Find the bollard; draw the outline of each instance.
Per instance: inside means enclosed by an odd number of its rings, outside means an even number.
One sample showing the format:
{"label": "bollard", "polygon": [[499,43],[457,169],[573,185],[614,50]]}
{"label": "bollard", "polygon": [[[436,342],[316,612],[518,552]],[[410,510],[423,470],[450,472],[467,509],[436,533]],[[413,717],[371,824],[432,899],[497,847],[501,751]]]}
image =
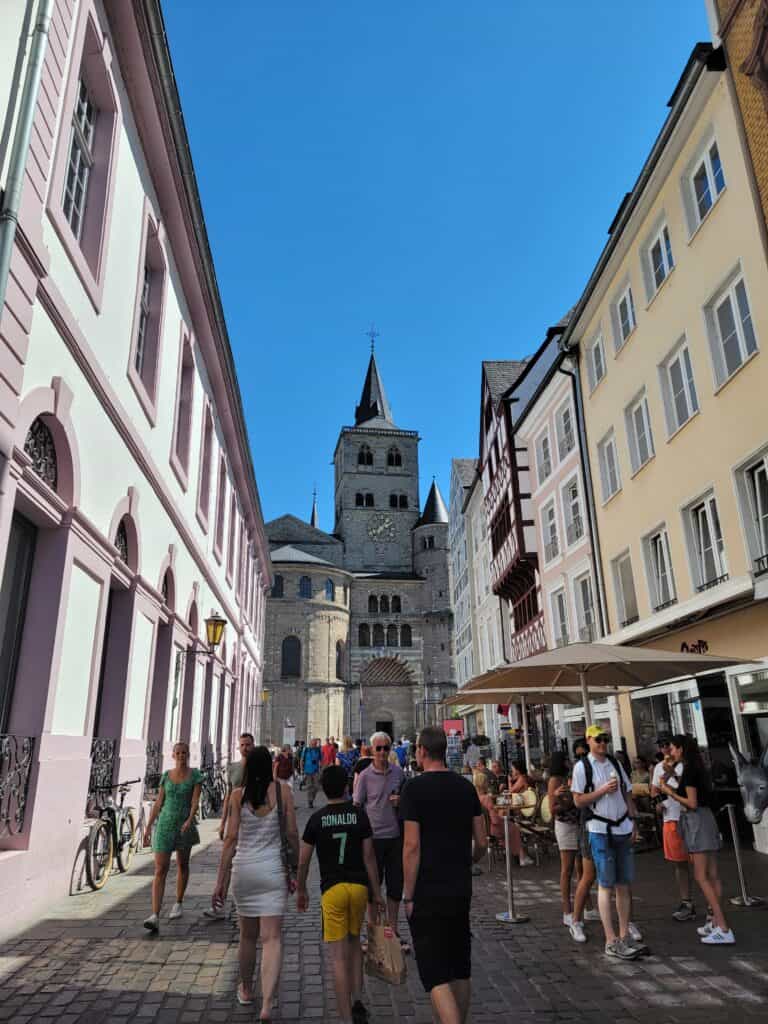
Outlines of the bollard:
{"label": "bollard", "polygon": [[747,892],[741,857],[740,843],[737,830],[735,814],[735,804],[725,804],[727,810],[730,824],[741,891],[741,895],[729,899],[731,904],[745,908],[762,906],[765,902],[763,898],[757,897],[750,897]]}
{"label": "bollard", "polygon": [[509,815],[504,815],[504,822],[505,850],[508,910],[495,914],[496,920],[505,923],[520,924],[529,921],[529,917],[516,914],[514,903],[513,882],[512,878],[510,854],[509,827]]}

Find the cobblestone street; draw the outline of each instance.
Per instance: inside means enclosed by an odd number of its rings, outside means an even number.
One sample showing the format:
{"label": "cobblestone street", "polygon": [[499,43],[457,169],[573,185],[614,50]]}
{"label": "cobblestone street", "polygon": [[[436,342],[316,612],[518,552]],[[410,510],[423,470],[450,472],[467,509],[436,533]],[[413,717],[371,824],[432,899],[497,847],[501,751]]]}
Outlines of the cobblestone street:
{"label": "cobblestone street", "polygon": [[[517,907],[532,917],[528,924],[507,926],[495,922],[494,914],[505,907],[502,869],[477,877],[473,910],[473,1022],[480,1024],[509,1020],[545,1024],[602,1020],[619,1024],[765,1021],[768,995],[767,910],[732,911],[738,944],[731,948],[709,948],[699,945],[692,927],[671,921],[672,888],[659,853],[639,856],[635,912],[655,955],[631,964],[607,961],[602,954],[598,925],[591,925],[588,945],[577,947],[560,922],[555,860],[516,872]],[[47,1019],[58,1024],[128,1024],[133,1021],[164,1024],[253,1020],[255,1009],[239,1007],[234,999],[237,965],[236,932],[232,923],[208,923],[202,915],[213,885],[220,847],[213,822],[202,824],[203,842],[194,857],[183,919],[171,924],[164,920],[159,938],[150,937],[141,927],[149,908],[150,856],[137,856],[127,876],[114,875],[100,894],[87,892],[60,901],[41,919],[0,943],[0,1020],[18,1024]],[[310,913],[301,916],[290,908],[284,928],[284,963],[276,1021],[335,1020],[332,984],[319,940],[317,878],[313,875]],[[400,989],[366,981],[373,1022],[425,1024],[432,1018],[410,957],[409,978]],[[750,875],[768,882],[764,860],[753,855],[746,860]],[[726,893],[736,892],[732,858],[723,855]],[[167,897],[163,913],[167,916],[173,899]]]}

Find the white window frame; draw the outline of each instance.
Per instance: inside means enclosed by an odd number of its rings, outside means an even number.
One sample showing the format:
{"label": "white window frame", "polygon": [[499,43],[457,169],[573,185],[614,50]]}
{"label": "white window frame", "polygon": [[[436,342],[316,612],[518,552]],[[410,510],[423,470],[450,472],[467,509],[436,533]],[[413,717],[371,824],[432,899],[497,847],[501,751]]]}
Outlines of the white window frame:
{"label": "white window frame", "polygon": [[[634,573],[630,551],[626,550],[612,560],[612,571],[615,597],[621,625],[623,629],[625,624],[630,625],[634,622],[639,620],[639,608],[637,598],[637,589],[635,584]],[[632,596],[634,600],[635,610],[634,615],[628,614],[629,610],[622,580],[621,564],[626,561],[629,566],[629,576],[632,586]]]}
{"label": "white window frame", "polygon": [[[675,266],[668,224],[664,222],[649,244],[647,250],[647,257],[650,274],[650,282],[652,286],[651,297],[656,294],[667,279]],[[657,265],[654,259],[653,250],[659,245],[661,262]],[[661,279],[657,279],[657,269],[662,270]]]}
{"label": "white window frame", "polygon": [[[620,292],[619,292],[613,305],[614,329],[614,347],[616,354],[623,348],[633,333],[637,325],[636,311],[631,283],[629,280]],[[621,304],[626,302],[628,317],[627,322],[628,328],[625,334],[621,312]]]}
{"label": "white window frame", "polygon": [[63,212],[76,240],[80,243],[87,208],[88,194],[92,171],[95,161],[93,148],[96,125],[99,109],[92,97],[85,79],[80,76],[75,99],[75,107],[72,114],[70,143],[64,179],[64,189],[62,199]]}
{"label": "white window frame", "polygon": [[[674,435],[700,411],[691,351],[687,339],[683,337],[659,366],[660,383],[664,405],[668,439]],[[680,386],[677,390],[672,377],[672,369],[675,363],[679,363],[680,379]],[[684,419],[680,418],[677,399],[685,401],[686,415]]]}
{"label": "white window frame", "polygon": [[[569,548],[583,541],[585,537],[585,522],[580,480],[578,474],[574,474],[563,486],[561,491],[565,528],[566,547]],[[572,529],[578,518],[580,525],[580,531],[577,535],[576,529]],[[575,502],[569,490],[575,485],[576,495]],[[576,511],[574,515],[574,506]]]}
{"label": "white window frame", "polygon": [[541,524],[543,543],[544,560],[547,565],[555,560],[561,553],[560,548],[556,503],[554,497],[542,507],[541,516]]}
{"label": "white window frame", "polygon": [[[688,177],[688,183],[696,227],[702,224],[709,215],[726,188],[726,182],[722,160],[717,140],[713,135],[695,160]],[[702,214],[700,209],[696,191],[695,179],[702,167],[704,169],[710,201],[708,208]],[[712,162],[712,148],[717,149],[717,155],[720,168],[721,184],[718,189],[716,175]]]}
{"label": "white window frame", "polygon": [[[612,428],[598,444],[598,459],[600,470],[601,484],[603,499],[603,504],[607,503],[612,497],[622,489],[615,433]],[[607,454],[610,449],[613,453],[613,467],[615,479],[615,488],[609,489],[611,482]]]}
{"label": "white window frame", "polygon": [[564,646],[570,641],[568,606],[568,597],[565,587],[559,587],[550,594],[550,605],[552,612],[552,622],[553,640],[556,647]]}
{"label": "white window frame", "polygon": [[[625,409],[624,413],[633,474],[637,473],[654,457],[655,453],[646,389],[644,389]],[[646,455],[641,450],[641,438],[645,443]],[[639,432],[638,420],[643,433]]]}
{"label": "white window frame", "polygon": [[[743,462],[736,470],[735,475],[736,487],[747,545],[747,550],[755,572],[761,574],[768,569],[768,541],[768,446]],[[765,481],[763,490],[755,484],[759,478]]]}
{"label": "white window frame", "polygon": [[[593,392],[601,381],[605,378],[607,371],[604,342],[602,334],[598,334],[588,349],[588,376],[590,387],[590,392]],[[601,373],[598,374],[595,359],[596,351],[600,354]]]}
{"label": "white window frame", "polygon": [[[739,266],[723,286],[716,292],[706,305],[704,311],[710,344],[716,390],[725,384],[753,357],[760,351],[756,328],[752,311],[752,304],[744,275]],[[729,302],[735,329],[725,340],[723,337],[718,312],[726,302]],[[735,333],[740,362],[731,370],[728,369],[725,356],[725,341],[730,340]],[[738,289],[740,285],[743,290],[744,299],[747,305],[747,316],[743,317],[738,298]],[[745,321],[749,320],[754,348],[748,351],[749,340],[744,328]]]}
{"label": "white window frame", "polygon": [[[552,449],[549,431],[545,430],[535,440],[536,465],[537,469],[537,478],[539,486],[543,484],[551,475],[553,470]],[[548,451],[548,456],[545,456],[543,448],[545,444]]]}
{"label": "white window frame", "polygon": [[[684,526],[689,552],[693,584],[698,591],[707,590],[715,580],[722,581],[722,577],[728,577],[728,566],[719,512],[714,491],[710,490],[692,503],[684,511]],[[713,571],[707,572],[706,561],[707,557],[711,558]]]}
{"label": "white window frame", "polygon": [[[587,572],[573,579],[574,599],[577,615],[578,639],[582,642],[593,642],[597,638],[594,587],[591,574]],[[584,603],[584,587],[585,583],[589,594],[589,607]]]}
{"label": "white window frame", "polygon": [[[666,525],[661,525],[652,531],[643,538],[643,549],[645,558],[648,588],[651,601],[651,607],[655,613],[677,602],[677,595],[668,533]],[[662,588],[666,578],[666,594]]]}
{"label": "white window frame", "polygon": [[[574,413],[572,403],[568,400],[560,406],[555,415],[555,431],[557,440],[558,456],[561,462],[576,448],[576,434]],[[570,430],[566,430],[564,421],[566,416],[570,419]],[[570,447],[565,447],[569,440],[570,438]]]}

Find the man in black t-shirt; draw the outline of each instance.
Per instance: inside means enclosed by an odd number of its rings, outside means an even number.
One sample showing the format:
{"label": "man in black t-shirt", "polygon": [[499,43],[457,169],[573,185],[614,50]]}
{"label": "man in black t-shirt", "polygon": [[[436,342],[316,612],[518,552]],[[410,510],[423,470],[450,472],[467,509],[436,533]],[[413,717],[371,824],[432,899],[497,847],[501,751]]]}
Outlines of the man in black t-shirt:
{"label": "man in black t-shirt", "polygon": [[469,1009],[471,964],[471,944],[469,914],[472,891],[471,866],[485,855],[487,844],[482,810],[474,785],[445,766],[447,739],[443,728],[431,726],[421,730],[416,746],[416,758],[424,773],[408,782],[401,793],[400,808],[404,826],[404,902],[412,933],[416,961],[423,987],[430,993],[433,1013],[442,1024],[465,1021]]}
{"label": "man in black t-shirt", "polygon": [[342,766],[333,765],[324,769],[320,781],[328,803],[310,817],[303,833],[298,873],[297,910],[306,911],[309,900],[306,883],[313,850],[317,851],[321,878],[323,938],[332,954],[334,965],[334,981],[341,1024],[366,1024],[369,1015],[362,1002],[362,955],[359,936],[369,897],[369,886],[375,904],[383,907],[370,824],[365,812],[347,798],[347,773]]}

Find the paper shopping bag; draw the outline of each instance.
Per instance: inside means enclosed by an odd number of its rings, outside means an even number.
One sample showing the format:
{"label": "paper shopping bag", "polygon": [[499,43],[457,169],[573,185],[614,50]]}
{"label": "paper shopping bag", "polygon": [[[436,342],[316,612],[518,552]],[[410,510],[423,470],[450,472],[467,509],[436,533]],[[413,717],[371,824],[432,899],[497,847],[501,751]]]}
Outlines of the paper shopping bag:
{"label": "paper shopping bag", "polygon": [[406,967],[399,939],[394,932],[393,928],[387,922],[374,924],[369,923],[367,932],[368,940],[368,947],[365,960],[365,968],[366,974],[378,978],[391,985],[401,985],[406,979]]}

